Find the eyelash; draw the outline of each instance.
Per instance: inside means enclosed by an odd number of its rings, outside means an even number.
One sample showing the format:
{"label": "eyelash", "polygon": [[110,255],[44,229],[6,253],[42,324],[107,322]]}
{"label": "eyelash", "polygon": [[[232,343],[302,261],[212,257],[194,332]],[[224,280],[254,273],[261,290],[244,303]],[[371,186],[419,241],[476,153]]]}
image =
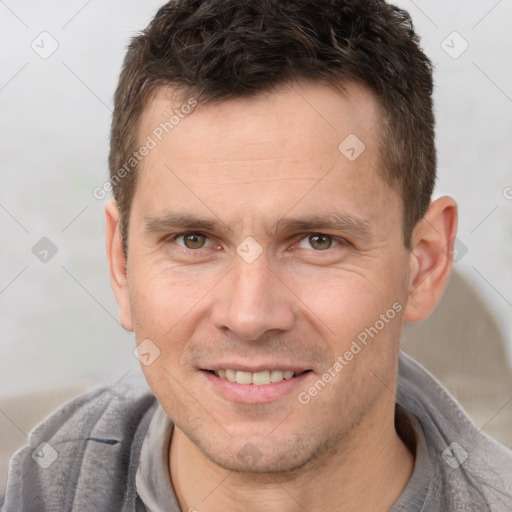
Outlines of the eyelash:
{"label": "eyelash", "polygon": [[[332,235],[319,232],[310,232],[305,234],[296,235],[293,247],[297,246],[301,242],[310,236],[315,235],[330,237],[332,241],[337,244],[324,250],[309,249],[316,253],[326,253],[337,247],[341,247],[350,245],[350,242],[343,238]],[[205,237],[211,242],[211,238],[206,234],[198,231],[186,231],[167,237],[166,242],[172,242],[182,251],[188,254],[194,253],[199,255],[203,249],[207,249],[212,247],[202,247],[198,249],[191,249],[176,243],[177,239],[190,235],[200,235]]]}

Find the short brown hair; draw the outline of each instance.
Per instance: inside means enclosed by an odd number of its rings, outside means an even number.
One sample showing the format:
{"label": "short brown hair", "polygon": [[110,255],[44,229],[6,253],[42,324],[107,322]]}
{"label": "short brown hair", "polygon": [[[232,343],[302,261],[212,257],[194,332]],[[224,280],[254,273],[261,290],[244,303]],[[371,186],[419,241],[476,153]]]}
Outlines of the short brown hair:
{"label": "short brown hair", "polygon": [[304,80],[320,81],[341,90],[350,81],[358,81],[375,94],[382,112],[379,134],[384,179],[400,193],[403,203],[402,231],[405,246],[409,249],[412,230],[428,209],[436,178],[436,158],[432,101],[432,65],[421,49],[408,13],[381,0],[172,0],[161,8],[145,30],[131,40],[124,62],[115,95],[110,145],[109,169],[114,196],[120,210],[124,249],[126,255],[129,215],[137,178],[136,168],[119,179],[119,172],[137,149],[139,122],[151,96],[162,86],[170,86],[203,103],[253,96],[280,86]]}

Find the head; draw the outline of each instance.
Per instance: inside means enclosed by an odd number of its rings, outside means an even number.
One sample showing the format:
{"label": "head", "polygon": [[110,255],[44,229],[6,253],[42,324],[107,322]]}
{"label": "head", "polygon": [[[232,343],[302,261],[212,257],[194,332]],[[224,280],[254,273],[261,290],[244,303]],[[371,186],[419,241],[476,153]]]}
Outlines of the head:
{"label": "head", "polygon": [[[436,171],[431,64],[420,48],[407,13],[383,2],[315,0],[244,2],[228,0],[169,1],[129,47],[116,93],[111,136],[110,169],[115,201],[107,206],[107,244],[112,280],[124,327],[135,332],[137,343],[151,347],[151,363],[141,365],[148,383],[175,424],[200,451],[217,464],[234,470],[285,471],[299,467],[382,420],[392,428],[398,352],[403,322],[427,317],[440,296],[450,270],[449,249],[456,230],[456,206],[449,197],[431,203]],[[250,399],[226,387],[213,372],[228,369],[244,371],[293,370],[298,376]],[[248,459],[243,450],[256,450]]]}
{"label": "head", "polygon": [[[197,103],[216,103],[237,98],[250,98],[299,81],[321,82],[342,92],[348,84],[359,83],[373,93],[380,110],[375,131],[379,140],[381,163],[376,172],[401,195],[403,242],[408,248],[413,228],[426,212],[434,187],[436,171],[436,154],[434,140],[434,120],[431,97],[433,88],[431,63],[421,50],[409,16],[406,12],[382,1],[333,1],[248,2],[195,0],[191,1],[171,1],[160,9],[146,30],[132,40],[127,53],[116,92],[111,134],[110,170],[113,192],[121,213],[123,241],[126,251],[131,204],[136,189],[141,149],[147,141],[140,138],[140,120],[156,93],[163,88],[171,88],[186,101],[176,101],[178,111],[191,102],[190,112]],[[151,137],[156,140],[166,136],[182,118],[175,118]]]}

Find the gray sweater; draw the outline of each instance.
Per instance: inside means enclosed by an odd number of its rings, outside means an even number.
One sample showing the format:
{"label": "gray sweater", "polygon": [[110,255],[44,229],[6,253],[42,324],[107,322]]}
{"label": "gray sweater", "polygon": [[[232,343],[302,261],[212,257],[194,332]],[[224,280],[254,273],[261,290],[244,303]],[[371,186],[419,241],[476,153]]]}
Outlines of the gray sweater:
{"label": "gray sweater", "polygon": [[[141,455],[147,458],[160,451],[147,450],[148,429],[160,431],[162,422],[166,420],[157,401],[145,386],[120,383],[114,386],[98,386],[65,404],[35,428],[29,436],[29,444],[16,452],[10,462],[5,501],[1,509],[5,512],[58,512],[62,511],[145,512],[154,508],[148,505],[153,479],[160,486],[170,484],[167,475],[155,475],[155,471],[142,474]],[[512,512],[512,451],[491,439],[477,428],[438,381],[412,359],[401,352],[397,402],[413,419],[417,445],[415,468],[409,483],[392,510],[398,512],[460,512],[473,511]],[[172,512],[179,512],[178,506],[161,503],[158,508]],[[138,488],[137,481],[146,481],[144,489]],[[166,465],[157,463],[146,467],[158,468]],[[151,422],[159,413],[162,420]],[[173,494],[171,486],[166,495]]]}

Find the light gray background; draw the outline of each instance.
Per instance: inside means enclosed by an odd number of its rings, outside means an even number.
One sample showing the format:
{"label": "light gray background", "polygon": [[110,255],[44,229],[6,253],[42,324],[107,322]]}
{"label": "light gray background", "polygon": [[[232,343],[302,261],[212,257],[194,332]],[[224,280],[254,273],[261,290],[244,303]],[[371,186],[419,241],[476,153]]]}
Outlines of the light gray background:
{"label": "light gray background", "polygon": [[[147,24],[162,1],[124,1],[77,0],[69,1],[0,0],[0,160],[2,168],[0,190],[0,233],[1,255],[0,280],[0,394],[7,394],[55,383],[79,380],[117,380],[127,373],[140,373],[139,363],[133,355],[134,337],[119,326],[116,305],[110,287],[104,249],[103,202],[93,198],[92,191],[107,180],[108,139],[112,100],[119,69],[129,37]],[[510,362],[512,358],[512,73],[510,58],[512,47],[512,4],[511,0],[401,1],[397,3],[411,12],[424,49],[435,64],[439,180],[435,195],[450,194],[459,202],[459,260],[455,266],[472,282],[494,311],[507,342]],[[31,249],[43,237],[48,237],[59,250],[46,264],[36,258]],[[46,59],[38,55],[31,44],[41,53],[51,49],[52,39],[58,42],[58,49]],[[464,39],[470,47],[454,59],[464,46]]]}

